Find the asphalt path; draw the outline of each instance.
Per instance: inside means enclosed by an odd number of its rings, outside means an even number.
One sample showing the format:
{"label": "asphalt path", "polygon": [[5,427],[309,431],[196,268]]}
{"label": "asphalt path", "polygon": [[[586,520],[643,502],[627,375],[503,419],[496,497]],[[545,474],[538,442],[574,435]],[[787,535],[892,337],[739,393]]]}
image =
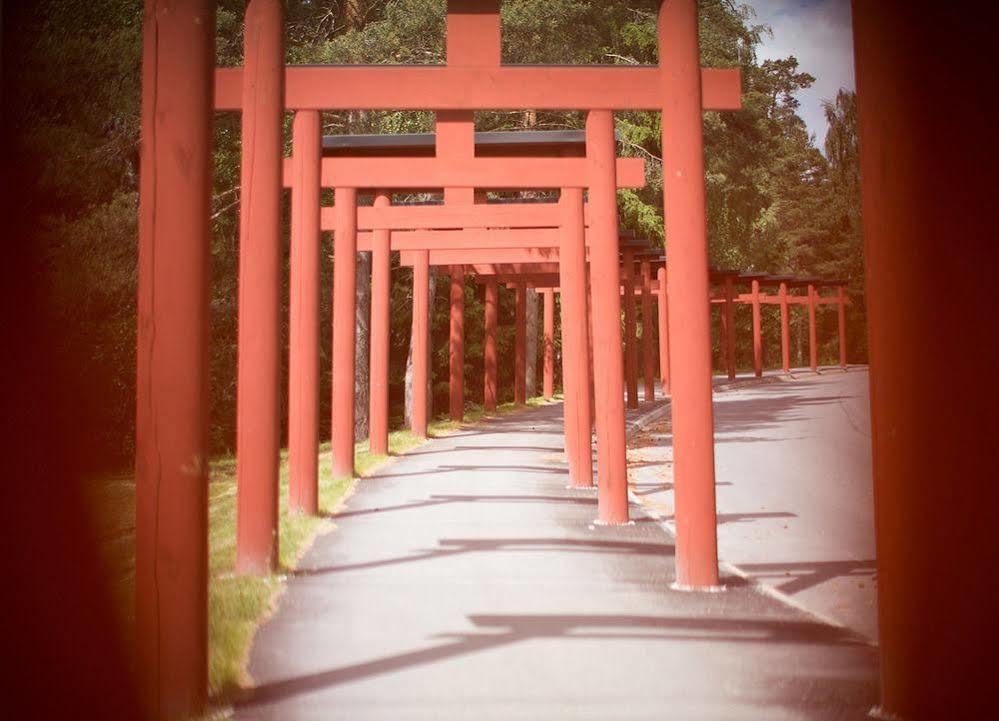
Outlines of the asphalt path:
{"label": "asphalt path", "polygon": [[335,520],[336,530],[319,537],[253,644],[249,671],[257,684],[235,710],[238,719],[475,719],[862,719],[876,700],[876,650],[850,631],[828,624],[768,596],[736,576],[725,576],[726,591],[711,594],[674,591],[673,537],[635,505],[632,526],[594,527],[595,492],[566,490],[559,404],[501,417],[422,446],[363,481]]}

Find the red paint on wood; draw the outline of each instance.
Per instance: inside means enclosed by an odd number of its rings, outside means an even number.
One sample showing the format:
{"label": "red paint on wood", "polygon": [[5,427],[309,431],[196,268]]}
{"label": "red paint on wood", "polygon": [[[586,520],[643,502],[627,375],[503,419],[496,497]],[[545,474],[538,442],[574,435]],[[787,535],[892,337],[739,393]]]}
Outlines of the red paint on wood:
{"label": "red paint on wood", "polygon": [[641,291],[642,325],[642,345],[644,396],[646,402],[653,402],[655,398],[655,374],[653,344],[654,326],[652,318],[652,294],[651,265],[649,261],[643,260],[640,265],[642,285]]}
{"label": "red paint on wood", "polygon": [[345,477],[354,475],[355,379],[356,248],[356,190],[352,188],[336,188],[334,200],[338,225],[334,233],[333,337],[332,344],[332,471],[334,477]]}
{"label": "red paint on wood", "polygon": [[711,371],[711,341],[708,306],[704,299],[709,297],[705,211],[704,168],[696,0],[671,0],[660,4],[659,23],[660,64],[666,73],[660,87],[664,97],[662,127],[664,198],[667,247],[670,269],[668,276],[671,382],[673,417],[677,583],[683,587],[700,589],[718,586]]}
{"label": "red paint on wood", "polygon": [[497,353],[498,303],[498,284],[494,279],[486,282],[485,289],[484,316],[484,400],[483,406],[486,412],[494,412],[497,407]]}
{"label": "red paint on wood", "polygon": [[565,445],[569,469],[570,485],[574,487],[589,487],[593,486],[592,471],[592,405],[591,398],[588,305],[583,218],[583,192],[581,188],[566,188],[561,191],[560,206],[562,216],[560,260],[562,351],[564,406]]}
{"label": "red paint on wood", "polygon": [[459,421],[463,419],[464,403],[464,389],[463,385],[464,375],[464,268],[458,264],[450,268],[450,309],[449,356],[449,413],[452,420]]}
{"label": "red paint on wood", "polygon": [[198,717],[205,709],[207,690],[208,478],[208,379],[211,176],[212,128],[212,67],[214,63],[215,3],[202,0],[177,2],[146,0],[143,33],[138,270],[137,380],[135,475],[135,632],[138,686],[149,720]]}
{"label": "red paint on wood", "polygon": [[781,340],[781,352],[783,373],[790,373],[790,324],[788,298],[788,290],[786,282],[781,282],[779,286],[779,293],[778,297],[780,304]]}
{"label": "red paint on wood", "polygon": [[237,533],[236,568],[238,573],[267,574],[278,567],[278,506],[280,437],[281,303],[282,244],[281,231],[281,174],[283,127],[283,4],[277,0],[252,0],[247,4],[244,40],[247,62],[243,91],[239,287],[237,408]]}
{"label": "red paint on wood", "polygon": [[[371,293],[369,400],[369,448],[373,454],[388,455],[388,417],[389,404],[388,393],[390,334],[391,261],[390,242],[391,230],[378,230],[373,233]],[[384,207],[391,205],[390,194],[378,192],[374,200],[375,206]]]}
{"label": "red paint on wood", "polygon": [[527,298],[525,285],[518,283],[516,289],[515,324],[515,351],[514,374],[514,404],[526,404],[526,310]]}
{"label": "red paint on wood", "polygon": [[657,296],[658,341],[659,349],[660,375],[663,394],[669,397],[670,393],[669,340],[668,311],[668,296],[666,291],[667,281],[667,271],[665,267],[660,267],[657,272],[660,291]]}
{"label": "red paint on wood", "polygon": [[296,113],[293,123],[293,160],[296,176],[291,202],[289,345],[288,453],[289,475],[288,498],[290,511],[316,515],[318,511],[319,342],[320,254],[319,206],[320,200],[319,172],[321,152],[321,120],[319,111],[305,110]]}
{"label": "red paint on wood", "polygon": [[628,517],[624,411],[624,372],[621,348],[621,313],[617,206],[614,155],[615,147],[613,114],[609,111],[592,111],[588,114],[586,130],[590,185],[589,194],[593,240],[590,266],[591,280],[593,360],[598,466],[598,521],[609,524],[627,523]]}
{"label": "red paint on wood", "polygon": [[622,277],[624,316],[624,361],[627,402],[627,408],[635,409],[639,407],[638,392],[638,366],[634,268],[635,264],[635,250],[626,247],[623,251],[622,270]]}
{"label": "red paint on wood", "polygon": [[752,280],[751,283],[753,348],[753,353],[754,373],[757,378],[762,377],[762,343],[761,312],[759,286],[759,280]]}
{"label": "red paint on wood", "polygon": [[551,400],[554,395],[554,379],[555,357],[554,332],[554,292],[551,288],[542,290],[543,302],[543,397],[547,400]]}
{"label": "red paint on wood", "polygon": [[413,269],[412,344],[412,364],[413,368],[412,391],[411,431],[416,438],[423,438],[427,437],[428,415],[428,403],[427,390],[428,384],[429,312],[429,260],[427,251],[420,251],[417,256]]}

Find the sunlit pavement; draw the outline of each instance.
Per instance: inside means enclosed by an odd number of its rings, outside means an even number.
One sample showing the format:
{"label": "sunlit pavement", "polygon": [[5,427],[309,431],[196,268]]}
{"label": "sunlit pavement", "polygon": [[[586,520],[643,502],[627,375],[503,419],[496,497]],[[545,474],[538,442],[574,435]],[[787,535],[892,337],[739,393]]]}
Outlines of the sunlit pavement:
{"label": "sunlit pavement", "polygon": [[560,404],[513,414],[427,444],[363,481],[336,521],[337,529],[319,539],[253,645],[250,668],[258,688],[235,712],[243,719],[727,719],[861,719],[876,699],[876,651],[861,638],[764,595],[734,575],[723,578],[728,590],[714,594],[675,592],[672,536],[633,505],[634,525],[594,528],[595,492],[568,490],[562,449]]}
{"label": "sunlit pavement", "polygon": [[[715,393],[716,465],[719,555],[759,582],[784,594],[789,600],[873,639],[877,636],[875,560],[868,381],[866,369],[857,366],[845,373],[827,368],[818,375],[805,371],[791,371],[795,377],[758,384],[741,377],[735,387]],[[668,520],[673,512],[671,450],[667,424],[660,423],[641,435],[631,456],[634,494]]]}

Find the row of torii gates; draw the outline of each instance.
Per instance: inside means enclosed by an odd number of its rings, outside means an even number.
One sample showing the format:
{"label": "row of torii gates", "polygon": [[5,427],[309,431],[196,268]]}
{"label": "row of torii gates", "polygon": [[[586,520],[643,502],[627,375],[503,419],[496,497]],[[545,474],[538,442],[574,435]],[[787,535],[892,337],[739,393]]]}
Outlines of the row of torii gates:
{"label": "row of torii gates", "polygon": [[[356,253],[372,251],[372,450],[385,450],[389,264],[393,249],[414,269],[414,432],[426,432],[427,284],[431,264],[451,267],[452,416],[463,413],[461,334],[465,272],[486,281],[486,408],[495,404],[495,346],[489,347],[499,284],[533,285],[561,293],[567,455],[573,484],[590,485],[590,422],[595,420],[599,519],[608,525],[628,521],[624,402],[637,402],[634,263],[640,263],[643,318],[649,319],[652,294],[658,297],[661,351],[673,403],[677,589],[708,590],[719,586],[715,513],[710,302],[721,302],[728,372],[734,373],[734,303],[753,307],[755,371],[761,374],[760,305],[776,302],[782,309],[783,364],[788,367],[787,315],[792,304],[808,305],[812,364],[816,366],[815,309],[830,302],[839,308],[841,361],[845,363],[843,283],[835,297],[819,298],[822,281],[708,270],[701,112],[740,108],[740,71],[699,67],[696,0],[667,0],[659,14],[660,66],[502,66],[498,0],[448,0],[446,66],[284,66],[281,0],[249,0],[246,11],[244,68],[214,68],[214,3],[207,0],[146,0],[144,45],[140,217],[136,483],[136,633],[142,687],[153,717],[177,718],[204,707],[207,672],[207,379],[212,113],[242,112],[238,408],[238,571],[268,573],[277,560],[282,186],[292,186],[290,437],[292,507],[316,511],[319,239],[321,228],[334,231],[333,340],[333,473],[353,473]],[[644,183],[642,160],[616,157],[613,110],[661,111],[667,260],[620,238],[616,189]],[[319,114],[321,110],[434,110],[438,120],[434,146],[363,148],[363,138],[324,157]],[[573,142],[523,143],[508,136],[477,144],[472,113],[497,108],[587,111],[585,136]],[[487,203],[483,190],[558,189],[558,203]],[[442,206],[391,205],[391,193],[444,190]],[[293,110],[293,156],[282,158],[283,114]],[[321,188],[334,188],[334,206],[320,209]],[[521,358],[517,355],[517,400],[523,400]],[[622,355],[622,286],[628,343]],[[651,383],[648,340],[643,350],[646,383]],[[373,206],[357,204],[364,193],[375,194]]]}

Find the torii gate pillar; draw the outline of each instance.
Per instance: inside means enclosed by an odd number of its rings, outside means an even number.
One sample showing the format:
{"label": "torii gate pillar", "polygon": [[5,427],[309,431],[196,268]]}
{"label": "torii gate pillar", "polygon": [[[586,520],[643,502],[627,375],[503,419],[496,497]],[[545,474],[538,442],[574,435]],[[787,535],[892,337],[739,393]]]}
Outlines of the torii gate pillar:
{"label": "torii gate pillar", "polygon": [[289,417],[288,421],[289,509],[315,516],[318,512],[319,341],[320,213],[321,129],[319,110],[301,110],[295,113],[293,124],[293,172],[295,176],[291,201],[289,336]]}
{"label": "torii gate pillar", "polygon": [[[667,0],[660,3],[658,34],[661,66],[665,75],[662,132],[665,221],[668,263],[669,325],[671,332],[670,361],[673,419],[677,587],[684,589],[710,589],[718,586],[713,426],[709,297],[701,96],[696,0]],[[613,374],[601,374],[612,381]]]}
{"label": "torii gate pillar", "polygon": [[649,261],[643,260],[640,265],[641,270],[642,292],[641,300],[642,314],[642,343],[643,365],[644,398],[646,402],[655,402],[655,375],[653,345],[654,324],[652,319],[651,266]]}
{"label": "torii gate pillar", "polygon": [[623,271],[621,284],[623,288],[624,310],[625,356],[625,371],[627,403],[628,408],[634,409],[639,407],[637,373],[638,373],[636,316],[634,267],[635,263],[635,251],[631,248],[625,248],[623,252]]}
{"label": "torii gate pillar", "polygon": [[[388,455],[388,389],[390,333],[391,257],[390,247],[391,231],[377,228],[372,235],[371,304],[369,378],[369,449],[372,454]],[[383,190],[375,194],[374,207],[388,207],[391,203],[391,195]]]}
{"label": "torii gate pillar", "polygon": [[140,172],[137,355],[135,572],[135,626],[139,689],[149,718],[162,720],[200,716],[205,707],[207,690],[208,485],[208,407],[209,282],[213,88],[215,45],[215,3],[202,0],[168,3],[163,0],[146,0],[143,27],[143,79]]}
{"label": "torii gate pillar", "polygon": [[449,387],[450,399],[449,408],[451,420],[458,421],[464,420],[464,311],[465,289],[464,266],[456,265],[450,267],[450,321],[449,344]]}
{"label": "torii gate pillar", "polygon": [[574,487],[589,487],[593,486],[592,471],[592,431],[588,304],[585,250],[583,192],[581,188],[564,188],[561,192],[560,201],[562,216],[559,257],[561,298],[562,354],[565,436],[570,485]]}
{"label": "torii gate pillar", "polygon": [[428,357],[429,347],[429,251],[423,250],[415,252],[416,258],[413,268],[412,338],[412,366],[413,370],[412,387],[411,432],[416,438],[426,438],[428,427],[428,401],[427,392],[429,377]]}
{"label": "torii gate pillar", "polygon": [[809,349],[810,367],[813,372],[817,372],[818,368],[816,316],[816,307],[817,293],[814,284],[808,284],[807,288],[809,336]]}
{"label": "torii gate pillar", "polygon": [[838,324],[839,346],[839,354],[840,364],[843,369],[847,369],[847,347],[846,324],[846,301],[845,290],[843,286],[838,286]]}
{"label": "torii gate pillar", "polygon": [[620,524],[628,521],[623,368],[621,348],[621,291],[615,157],[614,120],[611,111],[589,111],[586,126],[587,156],[590,162],[591,185],[589,191],[591,222],[590,263],[592,310],[593,377],[600,382],[594,382],[598,464],[598,521],[605,524]]}
{"label": "torii gate pillar", "polygon": [[781,329],[781,351],[783,372],[787,375],[790,371],[790,325],[788,295],[788,286],[784,281],[779,284],[780,317]]}
{"label": "torii gate pillar", "polygon": [[498,316],[498,283],[494,280],[488,280],[485,286],[484,319],[484,396],[483,407],[486,412],[494,412],[497,407],[497,338]]}
{"label": "torii gate pillar", "polygon": [[996,255],[994,209],[999,183],[986,158],[999,156],[993,113],[978,110],[994,103],[995,93],[977,69],[988,67],[999,39],[999,6],[977,2],[972,13],[955,13],[953,5],[899,0],[853,3],[870,361],[871,420],[878,575],[879,635],[882,717],[912,720],[984,718],[995,710],[994,654],[999,642],[994,590],[999,551],[995,530],[995,509],[999,507],[999,456],[991,449],[999,432],[999,387],[994,383],[997,351],[995,288]]}
{"label": "torii gate pillar", "polygon": [[278,508],[280,433],[281,307],[282,240],[281,235],[281,213],[283,146],[284,44],[283,3],[278,0],[250,0],[245,13],[241,181],[237,401],[237,534],[236,567],[237,573],[266,574],[276,568],[278,557]]}
{"label": "torii gate pillar", "polygon": [[752,314],[753,354],[754,373],[757,378],[763,377],[763,360],[762,337],[761,319],[760,286],[759,280],[751,280]]}
{"label": "torii gate pillar", "polygon": [[334,188],[335,231],[334,235],[333,337],[332,342],[332,472],[335,477],[346,477],[354,475],[355,381],[355,347],[357,213],[357,191],[353,188]]}
{"label": "torii gate pillar", "polygon": [[[724,331],[721,341],[724,349],[725,364],[728,378],[733,381],[736,377],[735,338],[733,281],[731,277],[724,277],[724,302],[722,310],[722,327]],[[754,350],[756,336],[754,324]],[[754,304],[754,308],[758,308],[758,304]],[[757,316],[754,314],[754,323]]]}
{"label": "torii gate pillar", "polygon": [[514,403],[520,405],[526,403],[526,312],[527,300],[526,285],[519,282],[516,286],[515,326],[514,390]]}
{"label": "torii gate pillar", "polygon": [[555,357],[554,334],[554,289],[549,288],[542,290],[543,302],[543,397],[547,400],[551,400],[554,395],[554,377]]}
{"label": "torii gate pillar", "polygon": [[658,341],[659,353],[660,375],[663,395],[670,396],[669,347],[668,306],[667,281],[667,271],[665,267],[660,267],[657,272],[657,278],[659,289],[657,300]]}

